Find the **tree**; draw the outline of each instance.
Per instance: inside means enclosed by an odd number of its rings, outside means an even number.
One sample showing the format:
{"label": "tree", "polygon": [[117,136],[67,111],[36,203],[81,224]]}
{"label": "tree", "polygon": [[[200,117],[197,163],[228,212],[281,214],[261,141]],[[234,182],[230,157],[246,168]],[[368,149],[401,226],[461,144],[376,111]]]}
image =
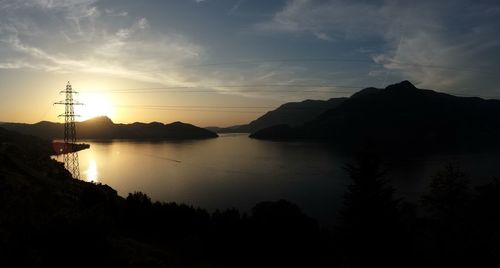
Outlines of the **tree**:
{"label": "tree", "polygon": [[441,221],[445,224],[455,222],[462,219],[465,215],[467,206],[470,200],[469,182],[467,174],[463,171],[457,163],[448,163],[444,169],[437,172],[433,177],[430,186],[430,191],[422,197],[422,202],[424,206],[429,212],[431,217],[437,220]]}
{"label": "tree", "polygon": [[426,222],[424,231],[429,240],[421,247],[427,249],[425,254],[429,259],[431,264],[427,266],[438,267],[477,267],[479,259],[474,257],[475,246],[471,237],[472,223],[470,215],[470,209],[472,198],[469,187],[469,182],[467,174],[463,171],[457,163],[449,163],[432,177],[429,192],[422,196],[422,204],[425,209],[429,217]]}
{"label": "tree", "polygon": [[351,267],[380,267],[400,267],[404,265],[400,262],[404,257],[403,251],[406,250],[403,244],[405,240],[404,229],[400,219],[399,211],[400,201],[394,197],[394,189],[388,185],[388,181],[384,177],[385,173],[381,168],[380,161],[376,156],[365,154],[357,158],[357,164],[344,167],[349,174],[353,182],[348,188],[345,199],[338,228],[338,237],[341,243],[340,247],[343,252],[344,264]]}

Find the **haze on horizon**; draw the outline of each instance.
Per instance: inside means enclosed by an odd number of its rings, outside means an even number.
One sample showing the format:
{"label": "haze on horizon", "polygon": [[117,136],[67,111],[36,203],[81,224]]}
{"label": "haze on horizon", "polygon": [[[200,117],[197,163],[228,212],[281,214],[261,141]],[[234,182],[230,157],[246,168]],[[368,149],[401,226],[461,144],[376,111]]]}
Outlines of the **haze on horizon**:
{"label": "haze on horizon", "polygon": [[0,8],[0,121],[21,122],[56,121],[61,109],[51,104],[63,98],[59,93],[69,80],[86,106],[79,111],[86,118],[102,114],[109,116],[116,122],[155,121],[165,122],[182,121],[201,126],[225,126],[247,123],[284,102],[347,96],[367,86],[381,87],[403,80],[409,80],[420,88],[429,88],[453,94],[479,96],[490,98],[500,96],[500,3],[496,1],[397,1],[285,0],[267,1],[233,0],[176,0],[172,1],[92,0],[1,0]]}

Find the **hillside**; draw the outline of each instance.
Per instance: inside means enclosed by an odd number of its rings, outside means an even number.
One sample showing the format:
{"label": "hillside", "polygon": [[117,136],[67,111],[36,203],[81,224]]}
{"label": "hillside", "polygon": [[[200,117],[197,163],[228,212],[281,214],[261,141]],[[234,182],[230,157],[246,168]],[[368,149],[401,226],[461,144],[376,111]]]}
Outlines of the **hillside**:
{"label": "hillside", "polygon": [[116,191],[107,185],[96,184],[74,179],[62,164],[50,158],[51,142],[0,128],[0,267],[224,267],[263,267],[270,261],[284,268],[299,263],[303,267],[310,266],[320,259],[322,245],[318,224],[312,219],[303,214],[297,206],[285,200],[258,203],[249,213],[244,215],[235,209],[211,212],[182,204],[153,202],[147,195],[139,192],[131,193],[125,198],[118,196]]}
{"label": "hillside", "polygon": [[[116,124],[110,119],[106,117],[98,117],[85,121],[76,123],[77,135],[79,139],[137,139],[168,140],[217,138],[217,134],[205,129],[181,122],[177,122],[166,124],[156,122],[148,123]],[[59,139],[63,138],[64,130],[64,124],[44,121],[35,124],[7,123],[3,124],[2,127],[25,134],[37,136],[46,139]]]}
{"label": "hillside", "polygon": [[248,124],[235,126],[226,128],[208,127],[207,129],[220,133],[251,133],[275,125],[282,124],[292,126],[299,126],[313,119],[328,110],[336,107],[346,100],[346,98],[333,98],[325,101],[321,100],[307,100],[300,102],[294,102],[286,103],[274,110],[270,111]]}
{"label": "hillside", "polygon": [[368,143],[389,151],[396,150],[432,151],[449,150],[482,150],[492,148],[500,144],[497,138],[500,134],[500,101],[469,97],[459,97],[424,89],[419,89],[407,81],[388,86],[384,89],[368,88],[360,91],[335,108],[328,110],[302,126],[292,127],[278,125],[253,133],[251,137],[261,139],[309,139],[322,140],[350,150]]}

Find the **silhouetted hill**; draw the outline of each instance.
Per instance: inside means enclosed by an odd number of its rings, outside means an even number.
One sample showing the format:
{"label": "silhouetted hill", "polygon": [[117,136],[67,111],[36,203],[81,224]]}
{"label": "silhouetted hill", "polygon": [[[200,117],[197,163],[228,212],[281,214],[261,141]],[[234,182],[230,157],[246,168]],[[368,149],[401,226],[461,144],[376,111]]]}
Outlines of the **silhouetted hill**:
{"label": "silhouetted hill", "polygon": [[256,205],[249,214],[242,214],[236,209],[211,212],[182,204],[153,202],[147,195],[137,192],[122,198],[111,187],[73,179],[62,164],[50,158],[51,142],[0,128],[0,267],[223,267],[261,267],[273,262],[273,267],[316,266],[320,260],[322,243],[317,222],[303,214],[297,206],[287,201],[265,202]]}
{"label": "silhouetted hill", "polygon": [[[193,125],[180,122],[165,124],[156,122],[148,123],[114,124],[110,118],[102,116],[76,123],[78,138],[87,139],[150,139],[154,140],[173,139],[193,139],[214,138],[218,135],[206,129],[197,127]],[[63,138],[64,132],[64,124],[44,121],[34,124],[10,123],[3,124],[2,127],[22,133],[36,136],[47,139],[59,139]]]}
{"label": "silhouetted hill", "polygon": [[[61,163],[50,158],[50,142],[31,136],[27,136],[0,128],[0,267],[249,267],[480,267],[499,267],[499,244],[500,208],[500,181],[496,180],[473,189],[469,186],[467,173],[458,166],[449,165],[433,177],[428,192],[422,195],[422,205],[402,201],[389,184],[378,158],[369,154],[358,158],[358,162],[345,167],[352,180],[346,192],[342,209],[339,213],[340,220],[330,231],[319,227],[317,222],[300,211],[299,207],[287,201],[262,202],[254,206],[248,214],[233,209],[211,212],[183,204],[154,202],[146,195],[136,191],[123,199],[109,186],[72,179]],[[423,216],[418,216],[417,210],[424,210]]]}
{"label": "silhouetted hill", "polygon": [[246,125],[233,126],[226,128],[209,127],[206,129],[221,133],[251,133],[272,126],[282,124],[292,126],[299,126],[313,119],[322,113],[328,110],[336,107],[348,98],[333,98],[325,101],[321,100],[307,100],[300,102],[294,102],[286,103],[274,110],[270,111]]}
{"label": "silhouetted hill", "polygon": [[500,134],[500,100],[487,100],[475,97],[458,97],[443,93],[417,88],[408,81],[403,82],[389,86],[384,89],[370,88],[365,89],[353,95],[337,107],[327,111],[302,126],[296,127],[275,126],[253,133],[250,137],[262,139],[309,139],[324,140],[349,150],[363,146],[368,143],[388,151],[398,150],[418,151],[451,150],[478,150],[489,149],[493,146],[500,145],[498,138]]}

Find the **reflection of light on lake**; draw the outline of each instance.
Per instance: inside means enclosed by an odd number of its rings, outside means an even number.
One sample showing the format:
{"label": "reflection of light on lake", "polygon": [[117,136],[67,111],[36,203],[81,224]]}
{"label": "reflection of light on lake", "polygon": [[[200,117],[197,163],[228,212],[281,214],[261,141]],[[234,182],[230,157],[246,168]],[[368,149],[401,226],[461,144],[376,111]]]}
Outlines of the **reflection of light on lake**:
{"label": "reflection of light on lake", "polygon": [[98,174],[96,161],[94,160],[90,160],[89,165],[86,171],[85,172],[87,179],[87,181],[92,182],[97,182],[97,178]]}

